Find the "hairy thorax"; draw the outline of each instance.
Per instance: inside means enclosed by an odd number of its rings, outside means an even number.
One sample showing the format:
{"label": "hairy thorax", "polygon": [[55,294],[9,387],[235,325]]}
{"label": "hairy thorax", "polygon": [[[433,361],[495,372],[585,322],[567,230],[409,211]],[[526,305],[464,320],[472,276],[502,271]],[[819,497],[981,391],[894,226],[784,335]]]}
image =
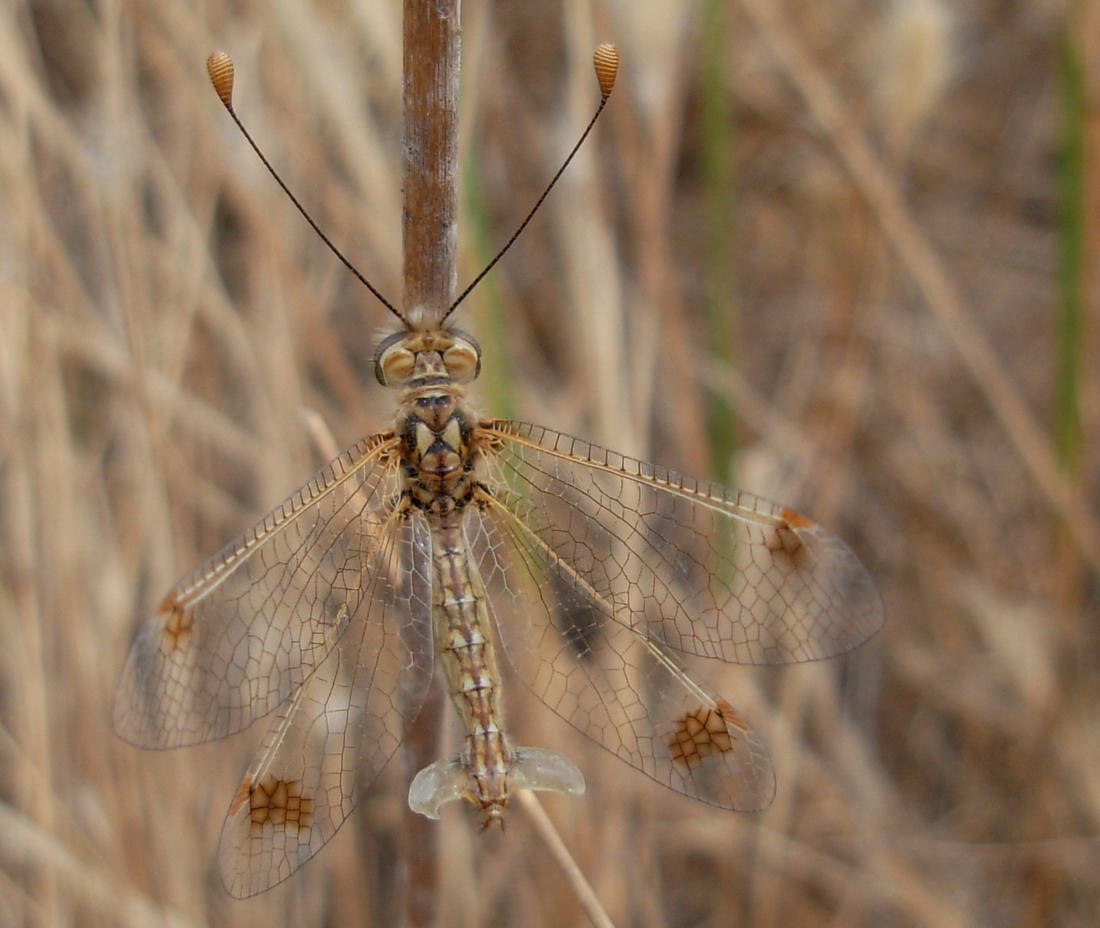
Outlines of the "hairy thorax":
{"label": "hairy thorax", "polygon": [[414,370],[402,392],[395,422],[395,434],[400,440],[400,454],[408,502],[426,513],[444,515],[459,510],[470,502],[477,484],[475,473],[477,450],[473,437],[476,420],[466,401],[465,388],[454,380],[444,362],[444,352],[424,349],[416,353]]}

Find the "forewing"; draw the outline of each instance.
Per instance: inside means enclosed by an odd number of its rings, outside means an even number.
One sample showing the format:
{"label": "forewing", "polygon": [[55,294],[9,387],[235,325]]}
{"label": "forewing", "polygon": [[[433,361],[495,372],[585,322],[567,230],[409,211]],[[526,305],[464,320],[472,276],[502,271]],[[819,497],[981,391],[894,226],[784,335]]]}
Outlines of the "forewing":
{"label": "forewing", "polygon": [[114,709],[114,727],[123,738],[142,747],[167,748],[215,739],[243,729],[287,700],[328,654],[372,591],[386,591],[388,558],[379,543],[398,491],[393,433],[381,433],[348,449],[257,525],[178,583],[138,634],[122,674]]}
{"label": "forewing", "polygon": [[614,618],[614,604],[589,585],[527,526],[521,514],[496,500],[486,499],[478,514],[467,521],[471,544],[486,583],[488,599],[506,654],[522,678],[551,709],[598,743],[656,781],[687,796],[726,808],[746,811],[765,808],[774,797],[775,779],[765,745],[729,704],[692,680],[665,649]]}
{"label": "forewing", "polygon": [[228,891],[241,898],[264,891],[292,874],[334,835],[370,783],[394,753],[424,700],[432,675],[430,539],[421,515],[394,515],[382,531],[375,560],[375,572],[365,592],[362,620],[352,624],[312,675],[276,713],[255,761],[238,788],[223,828],[219,853],[220,869]]}
{"label": "forewing", "polygon": [[749,494],[656,467],[539,426],[493,419],[482,425],[482,434],[491,438],[485,456],[487,481],[502,503],[516,510],[537,542],[568,567],[558,581],[577,591],[582,577],[586,597],[600,600],[607,618],[680,652],[746,664],[776,664],[821,659],[855,647],[882,627],[884,614],[880,597],[862,564],[841,540],[812,521],[788,509]]}

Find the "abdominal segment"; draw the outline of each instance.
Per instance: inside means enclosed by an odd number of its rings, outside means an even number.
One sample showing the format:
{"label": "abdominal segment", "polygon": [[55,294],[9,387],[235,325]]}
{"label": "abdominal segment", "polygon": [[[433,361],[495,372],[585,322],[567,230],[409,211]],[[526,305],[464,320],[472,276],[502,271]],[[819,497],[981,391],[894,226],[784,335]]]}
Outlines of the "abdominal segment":
{"label": "abdominal segment", "polygon": [[484,826],[500,823],[514,789],[551,790],[575,794],[584,792],[584,778],[572,762],[556,752],[535,748],[513,748],[505,730],[498,665],[487,612],[484,586],[457,519],[433,533],[433,615],[437,656],[443,668],[449,693],[462,721],[466,737],[460,754],[437,762],[421,770],[410,787],[409,802],[413,810],[437,819],[440,805],[462,797],[479,808],[484,816]]}

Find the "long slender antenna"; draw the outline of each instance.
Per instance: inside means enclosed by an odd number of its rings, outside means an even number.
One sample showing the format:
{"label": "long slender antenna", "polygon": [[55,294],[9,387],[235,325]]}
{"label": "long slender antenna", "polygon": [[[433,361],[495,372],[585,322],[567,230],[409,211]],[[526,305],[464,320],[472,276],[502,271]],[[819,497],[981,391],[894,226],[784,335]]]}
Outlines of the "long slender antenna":
{"label": "long slender antenna", "polygon": [[594,54],[593,63],[601,93],[601,101],[594,115],[576,143],[537,201],[514,233],[488,264],[459,295],[440,318],[440,325],[458,307],[469,294],[503,257],[524,230],[549,194],[587,138],[603,111],[613,88],[617,74],[619,59],[617,48],[611,44],[601,44]]}
{"label": "long slender antenna", "polygon": [[394,315],[407,326],[407,321],[400,311],[352,264],[321,229],[273,167],[236,113],[232,103],[232,95],[234,79],[234,67],[230,56],[223,52],[216,52],[207,59],[207,68],[210,79],[219,98],[237,126],[268,171],[301,214],[329,249],[374,296]]}

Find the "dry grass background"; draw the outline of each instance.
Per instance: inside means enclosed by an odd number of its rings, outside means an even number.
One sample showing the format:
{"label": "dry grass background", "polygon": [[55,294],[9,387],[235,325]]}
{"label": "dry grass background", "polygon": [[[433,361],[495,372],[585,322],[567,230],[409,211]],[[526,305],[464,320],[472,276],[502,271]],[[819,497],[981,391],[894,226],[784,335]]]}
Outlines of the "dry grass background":
{"label": "dry grass background", "polygon": [[[1096,176],[1079,192],[1093,321],[1078,343],[1093,371],[1059,380],[1057,312],[1067,237],[1059,219],[1058,150],[1067,124],[1060,103],[1059,43],[1068,34],[1091,66],[1089,152],[1097,157],[1097,4],[945,1],[527,2],[465,5],[463,277],[470,278],[517,223],[596,103],[588,59],[597,41],[616,40],[625,64],[607,117],[539,219],[461,314],[487,351],[482,408],[552,425],[692,473],[727,472],[741,486],[804,510],[848,538],[878,580],[889,614],[887,629],[853,656],[819,665],[757,672],[707,665],[700,672],[744,709],[771,746],[780,782],[776,804],[763,815],[722,814],[670,794],[588,745],[513,686],[510,718],[524,742],[564,748],[586,770],[590,795],[546,804],[618,926],[1086,926],[1100,918],[1097,447],[1087,442],[1058,469],[1058,395],[1079,398],[1085,437],[1097,433]],[[387,293],[400,297],[400,8],[394,0],[27,2],[0,6],[0,925],[393,925],[395,848],[406,784],[393,764],[331,845],[291,881],[248,903],[227,898],[213,870],[220,819],[260,732],[191,750],[145,753],[115,739],[108,719],[114,684],[133,631],[175,579],[296,488],[323,459],[318,420],[344,445],[387,424],[390,399],[373,381],[368,359],[384,315],[309,232],[235,133],[204,78],[205,54],[224,47],[238,62],[237,109],[323,227]],[[519,809],[504,836],[483,834],[456,808],[441,825],[447,862],[438,900],[447,925],[583,925],[578,905]]]}

